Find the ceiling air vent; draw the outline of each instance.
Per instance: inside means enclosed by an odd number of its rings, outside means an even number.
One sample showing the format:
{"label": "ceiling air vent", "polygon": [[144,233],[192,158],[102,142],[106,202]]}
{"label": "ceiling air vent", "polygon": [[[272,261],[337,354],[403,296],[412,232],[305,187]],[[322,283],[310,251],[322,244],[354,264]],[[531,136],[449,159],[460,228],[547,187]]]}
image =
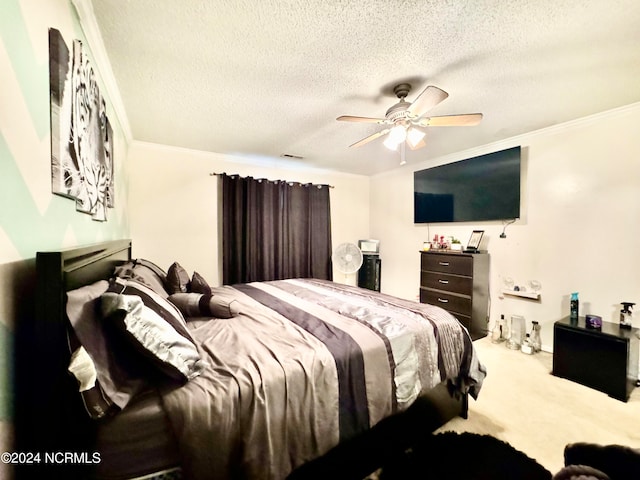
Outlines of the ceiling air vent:
{"label": "ceiling air vent", "polygon": [[285,158],[293,159],[298,160],[302,160],[304,157],[297,155],[296,155],[284,153],[280,155],[280,157]]}

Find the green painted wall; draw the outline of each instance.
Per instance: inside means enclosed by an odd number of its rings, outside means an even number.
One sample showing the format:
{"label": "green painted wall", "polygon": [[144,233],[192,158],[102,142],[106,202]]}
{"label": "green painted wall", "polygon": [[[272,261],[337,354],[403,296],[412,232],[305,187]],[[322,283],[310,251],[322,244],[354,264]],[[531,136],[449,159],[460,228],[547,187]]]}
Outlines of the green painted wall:
{"label": "green painted wall", "polygon": [[[0,6],[0,445],[6,446],[11,428],[12,378],[21,372],[14,372],[12,359],[13,333],[22,316],[32,310],[24,307],[34,282],[34,258],[37,251],[54,249],[119,238],[129,238],[127,171],[125,163],[128,148],[124,134],[104,86],[100,89],[107,102],[107,113],[114,130],[115,149],[114,154],[116,208],[109,209],[107,222],[92,221],[91,216],[75,211],[75,201],[51,194],[50,183],[50,145],[48,39],[48,28],[58,28],[68,44],[75,38],[79,38],[91,55],[70,0],[49,0],[42,2],[3,0]],[[0,478],[3,472],[0,465]]]}

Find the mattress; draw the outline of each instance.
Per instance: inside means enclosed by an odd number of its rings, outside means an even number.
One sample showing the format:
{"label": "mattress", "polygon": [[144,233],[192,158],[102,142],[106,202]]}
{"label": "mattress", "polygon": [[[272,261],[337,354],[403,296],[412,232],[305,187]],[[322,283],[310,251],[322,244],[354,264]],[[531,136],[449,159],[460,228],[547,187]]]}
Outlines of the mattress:
{"label": "mattress", "polygon": [[96,451],[100,453],[101,462],[96,466],[95,480],[117,480],[133,478],[169,469],[179,465],[180,459],[177,443],[167,416],[163,408],[161,398],[155,390],[150,390],[135,398],[123,411],[101,423],[98,430]]}

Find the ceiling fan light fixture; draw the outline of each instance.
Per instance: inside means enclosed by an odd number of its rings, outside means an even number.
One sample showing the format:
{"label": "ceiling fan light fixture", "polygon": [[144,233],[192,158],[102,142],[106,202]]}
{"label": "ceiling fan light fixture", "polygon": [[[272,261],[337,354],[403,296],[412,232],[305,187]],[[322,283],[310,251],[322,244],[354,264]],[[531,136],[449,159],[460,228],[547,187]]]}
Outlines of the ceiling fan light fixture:
{"label": "ceiling fan light fixture", "polygon": [[426,133],[416,128],[410,127],[407,133],[407,141],[413,149],[414,148],[415,148],[424,137]]}
{"label": "ceiling fan light fixture", "polygon": [[390,129],[389,137],[394,143],[399,144],[405,141],[407,137],[407,128],[403,125],[397,125]]}
{"label": "ceiling fan light fixture", "polygon": [[407,137],[407,128],[403,125],[397,125],[391,128],[387,137],[384,142],[384,146],[389,149],[395,151],[401,143],[402,144],[406,139]]}
{"label": "ceiling fan light fixture", "polygon": [[386,136],[388,137],[384,140],[383,145],[388,149],[394,151],[396,151],[398,147],[399,143],[398,143],[390,136]]}

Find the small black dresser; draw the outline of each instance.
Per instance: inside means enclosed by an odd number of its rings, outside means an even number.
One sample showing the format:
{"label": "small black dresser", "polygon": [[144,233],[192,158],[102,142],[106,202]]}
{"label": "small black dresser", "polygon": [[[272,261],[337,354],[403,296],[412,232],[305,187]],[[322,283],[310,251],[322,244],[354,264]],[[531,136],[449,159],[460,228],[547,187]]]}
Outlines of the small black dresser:
{"label": "small black dresser", "polygon": [[603,322],[602,329],[586,328],[585,317],[579,317],[576,321],[566,317],[554,323],[553,374],[601,391],[618,400],[627,401],[638,377],[639,341],[637,334],[638,329],[622,329],[617,323]]}
{"label": "small black dresser", "polygon": [[381,260],[378,254],[363,254],[363,263],[358,272],[357,285],[360,287],[380,292],[381,284]]}

